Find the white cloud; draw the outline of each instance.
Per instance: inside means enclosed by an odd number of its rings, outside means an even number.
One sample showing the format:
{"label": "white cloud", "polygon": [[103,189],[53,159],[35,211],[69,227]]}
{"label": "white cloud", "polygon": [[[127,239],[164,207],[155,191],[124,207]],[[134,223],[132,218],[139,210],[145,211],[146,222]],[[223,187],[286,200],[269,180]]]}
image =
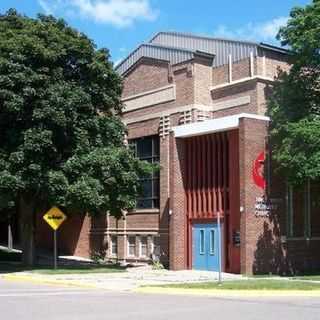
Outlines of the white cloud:
{"label": "white cloud", "polygon": [[221,37],[225,38],[246,40],[257,41],[263,41],[276,42],[276,36],[278,32],[280,27],[286,25],[288,18],[286,17],[279,17],[265,22],[259,23],[255,23],[251,22],[244,26],[240,27],[236,29],[231,29],[224,25],[220,25],[214,33],[214,37]]}
{"label": "white cloud", "polygon": [[49,0],[38,0],[38,2],[39,4],[46,14],[54,14],[54,13],[57,9],[62,7],[63,5],[62,1],[60,0],[51,1]]}
{"label": "white cloud", "polygon": [[87,19],[91,19],[98,23],[110,24],[121,28],[130,26],[138,20],[153,21],[158,17],[158,11],[151,7],[150,0],[64,0],[66,1],[58,0],[38,0],[40,5],[46,13],[55,14],[64,14],[68,12],[74,15],[80,15]]}
{"label": "white cloud", "polygon": [[124,56],[119,58],[118,58],[114,61],[114,65],[115,67],[119,65],[120,63],[125,57]]}

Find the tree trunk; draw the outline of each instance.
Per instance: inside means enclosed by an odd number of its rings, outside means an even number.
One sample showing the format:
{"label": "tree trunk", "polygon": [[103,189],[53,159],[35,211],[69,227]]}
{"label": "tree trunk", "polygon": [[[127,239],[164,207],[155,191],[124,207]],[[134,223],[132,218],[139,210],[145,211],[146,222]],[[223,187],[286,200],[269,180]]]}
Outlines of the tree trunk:
{"label": "tree trunk", "polygon": [[21,198],[20,205],[19,210],[20,208],[20,224],[21,234],[22,256],[22,262],[24,266],[29,267],[33,267],[35,263],[35,202]]}

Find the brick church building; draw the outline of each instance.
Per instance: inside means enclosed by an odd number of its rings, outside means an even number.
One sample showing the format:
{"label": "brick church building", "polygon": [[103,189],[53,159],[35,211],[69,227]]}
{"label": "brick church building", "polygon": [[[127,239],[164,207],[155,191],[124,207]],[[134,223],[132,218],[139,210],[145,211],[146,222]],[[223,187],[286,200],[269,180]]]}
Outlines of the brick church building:
{"label": "brick church building", "polygon": [[[125,106],[123,120],[128,129],[128,142],[139,158],[160,165],[160,170],[141,180],[143,191],[137,201],[137,206],[134,211],[124,213],[122,218],[118,220],[110,216],[92,220],[87,217],[70,216],[59,232],[60,247],[64,253],[85,256],[102,251],[106,259],[124,262],[148,262],[152,259],[158,259],[171,269],[194,269],[217,270],[219,247],[222,253],[222,269],[227,272],[248,274],[269,272],[280,273],[319,268],[320,223],[319,214],[320,202],[319,187],[309,182],[298,190],[286,184],[286,179],[273,174],[273,165],[268,154],[268,125],[270,120],[266,115],[267,99],[279,69],[289,70],[289,56],[286,50],[265,44],[203,37],[171,32],[159,32],[148,42],[142,44],[132,52],[115,68],[122,77],[124,86],[122,100]],[[40,220],[40,237],[48,240],[48,227]],[[217,217],[221,222],[221,233],[217,227]]]}

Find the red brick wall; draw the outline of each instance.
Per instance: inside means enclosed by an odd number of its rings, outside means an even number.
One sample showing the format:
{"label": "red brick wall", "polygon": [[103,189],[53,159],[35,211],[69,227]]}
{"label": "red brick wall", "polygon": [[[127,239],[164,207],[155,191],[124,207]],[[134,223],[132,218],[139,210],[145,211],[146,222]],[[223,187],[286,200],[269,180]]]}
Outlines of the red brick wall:
{"label": "red brick wall", "polygon": [[242,209],[240,221],[241,243],[241,273],[250,274],[254,272],[254,265],[256,264],[255,255],[257,252],[259,239],[264,236],[264,233],[273,228],[268,218],[258,217],[255,214],[255,208],[256,198],[265,195],[265,191],[256,185],[253,181],[252,173],[254,161],[261,152],[265,150],[265,142],[267,131],[267,124],[265,121],[242,118],[239,124],[239,150],[240,196],[240,205]]}
{"label": "red brick wall", "polygon": [[[57,232],[58,237],[58,241],[59,253],[67,255],[73,255],[86,257],[90,257],[91,252],[89,235],[91,223],[89,218],[90,217],[78,214],[67,215],[67,219],[60,227]],[[37,244],[39,248],[49,249],[53,249],[53,232],[51,228],[43,219],[42,214],[38,216],[37,223]]]}
{"label": "red brick wall", "polygon": [[207,105],[211,105],[211,100],[210,87],[212,83],[212,61],[207,59],[201,59],[199,58],[195,60],[194,67],[194,103]]}
{"label": "red brick wall", "polygon": [[168,63],[144,58],[140,60],[137,64],[125,77],[123,81],[123,92],[122,96],[126,97],[134,95],[168,85],[169,84],[168,73]]}
{"label": "red brick wall", "polygon": [[302,274],[308,272],[318,272],[320,268],[320,257],[319,253],[320,239],[314,239],[310,240],[302,239],[297,239],[295,240],[287,240],[286,244],[284,244],[284,248],[286,253],[285,260],[285,265],[283,269],[286,273],[291,274]]}
{"label": "red brick wall", "polygon": [[176,270],[187,269],[187,252],[186,248],[187,244],[186,231],[186,219],[185,196],[183,181],[184,171],[185,170],[184,165],[185,148],[183,139],[176,139],[172,133],[170,139],[170,192],[170,206],[171,212],[169,230],[170,237],[169,240],[169,263],[170,269]]}
{"label": "red brick wall", "polygon": [[264,50],[264,51],[260,53],[257,59],[257,71],[259,75],[263,75],[263,54],[265,57],[265,71],[266,71],[264,76],[271,78],[276,78],[278,75],[279,69],[283,71],[289,71],[290,69],[290,63],[289,65],[290,58],[289,56],[284,54],[275,52],[270,50]]}
{"label": "red brick wall", "polygon": [[216,118],[224,116],[232,115],[244,112],[249,113],[257,114],[258,112],[257,92],[256,90],[257,86],[256,81],[250,81],[245,83],[234,86],[227,87],[222,89],[212,91],[212,103],[219,103],[230,100],[230,99],[234,99],[246,96],[250,96],[250,103],[245,105],[233,107],[232,108],[222,109],[217,111],[213,111],[213,117]]}
{"label": "red brick wall", "polygon": [[223,84],[229,82],[229,69],[228,65],[223,65],[212,69],[212,77],[213,81],[212,85],[215,86],[221,84]]}
{"label": "red brick wall", "polygon": [[251,75],[250,72],[250,58],[235,62],[232,65],[232,80],[235,81],[240,80],[240,79],[249,77]]}

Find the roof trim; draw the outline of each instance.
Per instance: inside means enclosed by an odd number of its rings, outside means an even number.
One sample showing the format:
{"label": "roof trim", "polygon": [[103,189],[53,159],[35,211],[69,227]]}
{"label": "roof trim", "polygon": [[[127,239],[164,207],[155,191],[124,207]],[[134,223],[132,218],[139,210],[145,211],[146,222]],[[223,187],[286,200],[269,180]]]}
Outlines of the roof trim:
{"label": "roof trim", "polygon": [[172,129],[176,138],[184,138],[203,135],[208,134],[235,129],[239,127],[239,123],[241,118],[246,118],[264,121],[270,122],[270,118],[268,117],[255,114],[242,113],[234,115],[223,117],[215,119],[206,120],[202,122],[198,122],[174,127]]}
{"label": "roof trim", "polygon": [[194,54],[197,51],[190,50],[183,48],[179,48],[166,46],[158,44],[144,43],[143,43],[140,45],[134,50],[116,66],[115,65],[115,69],[117,69],[128,59],[137,52],[140,48],[145,47],[150,47],[162,49],[174,50],[175,51],[186,52]]}
{"label": "roof trim", "polygon": [[285,54],[292,54],[294,53],[290,50],[283,48],[272,45],[265,43],[261,42],[259,45],[260,48],[262,48],[274,51]]}
{"label": "roof trim", "polygon": [[[115,67],[116,70],[128,59],[137,52],[140,48],[145,47],[150,47],[155,48],[164,49],[172,51],[185,52],[195,55],[210,59],[214,59],[215,55],[210,53],[205,52],[198,50],[189,50],[189,49],[166,46],[158,44],[146,43],[144,43],[139,46],[118,64]],[[146,58],[158,60],[163,61],[169,61],[167,60],[159,59],[146,56],[144,56],[138,59],[130,68],[122,74],[126,74],[129,70],[131,70],[133,66],[137,64],[141,59]]]}
{"label": "roof trim", "polygon": [[178,47],[168,46],[160,44],[146,43],[142,44],[145,46],[157,48],[164,49],[172,50],[177,51],[186,52],[210,58],[214,58],[216,56],[215,54],[199,50],[192,50],[184,48]]}
{"label": "roof trim", "polygon": [[137,47],[137,48],[130,52],[130,54],[128,55],[119,62],[115,67],[116,70],[129,58],[142,47],[143,44],[142,44]]}
{"label": "roof trim", "polygon": [[186,52],[190,53],[194,53],[196,51],[184,48],[176,47],[166,46],[161,44],[145,43],[141,45],[143,46],[157,48],[162,49],[166,49],[176,51]]}

